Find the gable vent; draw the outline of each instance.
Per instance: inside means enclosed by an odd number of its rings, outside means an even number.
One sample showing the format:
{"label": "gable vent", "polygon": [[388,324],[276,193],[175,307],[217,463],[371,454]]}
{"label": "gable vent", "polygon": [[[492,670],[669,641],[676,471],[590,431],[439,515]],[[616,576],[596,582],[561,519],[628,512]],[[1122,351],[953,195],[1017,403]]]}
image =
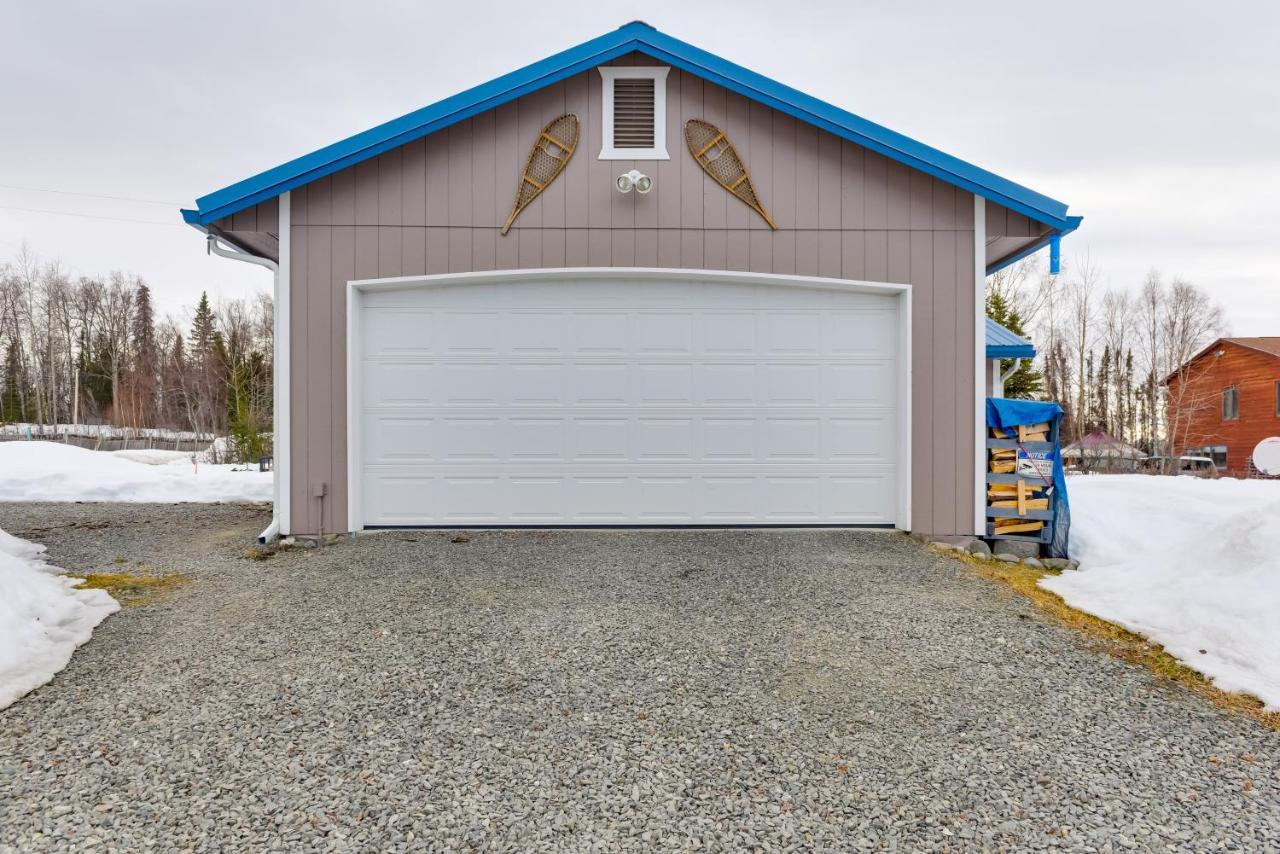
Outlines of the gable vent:
{"label": "gable vent", "polygon": [[669,160],[666,148],[666,86],[669,67],[621,66],[598,66],[603,84],[601,91],[602,148],[600,158],[606,160]]}
{"label": "gable vent", "polygon": [[619,78],[614,81],[613,98],[613,111],[614,147],[620,149],[650,149],[654,146],[655,132],[655,80],[651,78]]}

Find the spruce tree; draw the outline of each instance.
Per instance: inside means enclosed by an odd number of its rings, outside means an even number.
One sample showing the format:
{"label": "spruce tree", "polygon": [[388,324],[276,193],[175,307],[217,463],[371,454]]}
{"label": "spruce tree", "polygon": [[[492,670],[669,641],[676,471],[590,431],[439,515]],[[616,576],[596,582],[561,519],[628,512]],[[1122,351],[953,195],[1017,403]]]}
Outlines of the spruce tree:
{"label": "spruce tree", "polygon": [[[1043,390],[1043,375],[1035,369],[1032,360],[1023,360],[1019,368],[1004,384],[1004,397],[1009,398],[1032,399]],[[1009,307],[1003,296],[995,292],[988,294],[986,301],[986,315],[1000,325],[1021,336],[1026,337],[1022,321],[1016,310]],[[999,363],[1002,374],[1011,368],[1015,360],[1006,358]]]}

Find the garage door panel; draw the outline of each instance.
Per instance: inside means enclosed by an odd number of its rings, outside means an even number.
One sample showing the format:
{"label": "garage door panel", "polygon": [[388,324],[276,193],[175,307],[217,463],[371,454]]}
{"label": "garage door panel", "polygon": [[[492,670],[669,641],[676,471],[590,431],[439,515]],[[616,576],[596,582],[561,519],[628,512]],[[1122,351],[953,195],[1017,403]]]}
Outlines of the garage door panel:
{"label": "garage door panel", "polygon": [[892,522],[896,506],[898,413],[897,315],[893,298],[871,294],[751,284],[636,281],[548,281],[421,288],[369,295],[361,310],[359,477],[363,522],[371,525],[861,523]]}

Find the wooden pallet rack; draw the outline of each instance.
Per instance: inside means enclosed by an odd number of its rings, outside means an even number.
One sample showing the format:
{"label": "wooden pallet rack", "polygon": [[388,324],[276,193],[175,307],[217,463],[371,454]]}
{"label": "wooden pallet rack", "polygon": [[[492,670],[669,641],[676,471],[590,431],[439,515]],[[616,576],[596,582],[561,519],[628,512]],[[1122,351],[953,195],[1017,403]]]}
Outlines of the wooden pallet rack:
{"label": "wooden pallet rack", "polygon": [[[1044,479],[1035,474],[1019,474],[1017,470],[1017,451],[1060,453],[1058,425],[1056,421],[1042,425],[1023,425],[1004,431],[992,428],[986,441],[987,455],[987,475],[986,537],[990,538],[1046,544],[1053,540],[1055,514],[1051,473],[1046,472]],[[1020,520],[1012,524],[996,521],[1008,519]],[[1010,437],[1009,432],[1016,432],[1016,436]]]}

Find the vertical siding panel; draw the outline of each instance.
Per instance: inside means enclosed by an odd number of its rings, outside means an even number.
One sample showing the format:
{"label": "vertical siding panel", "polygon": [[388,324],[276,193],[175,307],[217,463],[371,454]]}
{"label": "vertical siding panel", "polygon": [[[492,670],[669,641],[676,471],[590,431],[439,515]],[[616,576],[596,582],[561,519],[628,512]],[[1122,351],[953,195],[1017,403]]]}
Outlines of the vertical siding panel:
{"label": "vertical siding panel", "polygon": [[[958,314],[961,310],[957,297],[956,232],[932,232],[931,260],[933,288],[931,379],[935,409],[930,422],[932,429],[932,455],[935,481],[933,517],[934,532],[948,534],[957,532],[957,513],[959,500],[957,471],[962,465],[962,460],[955,457],[957,434],[966,432],[965,424],[973,419],[971,409],[961,406],[958,397],[957,381],[961,365],[973,364],[972,358],[958,364],[957,339]],[[966,312],[969,327],[973,325],[972,314]],[[918,232],[913,235],[913,244],[923,236]],[[968,456],[972,456],[974,447],[970,443]]]}
{"label": "vertical siding panel", "polygon": [[907,229],[911,228],[910,215],[910,169],[904,165],[893,161],[886,161],[886,226],[892,229]]}
{"label": "vertical siding panel", "polygon": [[[704,183],[709,183],[701,169],[691,156],[680,156],[681,228],[694,229],[703,227],[703,203]],[[682,114],[687,117],[702,117],[704,113],[704,88],[702,80],[691,74],[681,72],[680,76],[681,86],[680,94]],[[692,257],[682,238],[682,258]],[[701,248],[698,251],[699,262],[696,266],[701,266]],[[697,241],[701,247],[700,234]]]}
{"label": "vertical siding panel", "polygon": [[772,267],[772,272],[780,274],[796,274],[797,246],[797,231],[784,228],[772,233],[773,254]]}
{"label": "vertical siding panel", "polygon": [[974,227],[974,195],[955,187],[956,201],[956,209],[955,224],[958,229],[971,231]]}
{"label": "vertical siding panel", "polygon": [[891,232],[890,237],[890,275],[906,267],[907,279],[912,285],[913,384],[912,393],[912,462],[913,530],[928,533],[940,533],[934,513],[936,495],[943,487],[936,478],[933,438],[933,422],[944,415],[945,410],[935,408],[935,396],[939,391],[933,382],[932,370],[935,348],[933,325],[933,266],[932,235],[926,232],[909,235],[904,232]]}
{"label": "vertical siding panel", "polygon": [[234,213],[230,217],[230,230],[239,231],[258,231],[257,218],[257,206],[255,205]]}
{"label": "vertical siding panel", "polygon": [[[724,196],[725,210],[724,221],[727,232],[725,236],[725,256],[724,269],[742,271],[750,270],[750,237],[751,219],[758,216],[744,204],[720,188],[713,186],[712,190]],[[751,140],[750,108],[746,99],[739,94],[726,92],[725,113],[725,124],[721,126],[737,149],[746,168],[750,169],[754,159]]]}
{"label": "vertical siding panel", "polygon": [[331,493],[334,480],[331,422],[335,377],[329,369],[334,340],[331,292],[331,227],[309,227],[307,247],[307,287],[309,291],[307,317],[307,354],[308,368],[304,408],[301,412],[304,422],[313,426],[306,432],[308,443],[308,474],[306,506],[313,533],[322,524],[325,531],[333,531],[332,509],[327,500],[323,520],[319,515],[319,500],[310,496],[314,486],[321,483],[328,484]]}
{"label": "vertical siding panel", "polygon": [[378,171],[379,163],[376,158],[356,164],[353,168],[355,173],[355,224],[360,225],[377,225],[379,209],[378,198]]}
{"label": "vertical siding panel", "polygon": [[620,229],[616,228],[611,231],[611,239],[612,243],[611,252],[612,266],[621,267],[631,267],[636,266],[636,234],[634,229]]}
{"label": "vertical siding panel", "polygon": [[402,149],[395,148],[375,158],[378,164],[378,224],[385,226],[399,226],[403,224],[403,206],[404,178],[402,166]]}
{"label": "vertical siding panel", "polygon": [[611,233],[608,228],[594,228],[588,229],[588,266],[611,266],[612,240]]}
{"label": "vertical siding panel", "polygon": [[651,194],[656,196],[656,226],[662,228],[678,227],[680,223],[681,187],[680,177],[681,161],[688,157],[687,148],[683,134],[683,122],[686,115],[683,111],[681,92],[683,71],[672,68],[668,75],[667,86],[666,143],[669,159],[656,162],[655,186]]}
{"label": "vertical siding panel", "polygon": [[291,228],[290,314],[290,330],[293,355],[290,366],[290,405],[292,413],[290,439],[293,468],[292,472],[291,495],[293,533],[307,534],[315,531],[307,498],[312,475],[310,467],[311,454],[307,417],[307,388],[311,366],[307,357],[311,346],[309,331],[308,243],[309,227],[296,225]]}
{"label": "vertical siding panel", "polygon": [[658,267],[658,232],[656,228],[644,228],[636,230],[635,237],[635,265],[639,267]]}
{"label": "vertical siding panel", "polygon": [[[796,122],[795,224],[798,229],[813,229],[818,227],[818,129],[806,123]],[[798,269],[800,265],[799,259],[797,263]]]}
{"label": "vertical siding panel", "polygon": [[663,228],[658,230],[658,255],[657,266],[665,268],[678,268],[682,266],[681,251],[681,231],[676,228]]}
{"label": "vertical siding panel", "polygon": [[843,246],[841,232],[837,230],[824,230],[818,231],[818,275],[837,279],[841,274]]}
{"label": "vertical siding panel", "polygon": [[842,211],[844,187],[842,169],[842,139],[828,133],[819,133],[818,166],[818,228],[825,230],[839,230],[842,226]]}
{"label": "vertical siding panel", "polygon": [[377,226],[357,226],[355,230],[355,266],[357,278],[362,279],[370,279],[379,277],[380,260],[379,255],[379,235]]}
{"label": "vertical siding panel", "polygon": [[426,227],[407,227],[403,229],[401,275],[423,275],[426,271],[426,241],[427,231]]}
{"label": "vertical siding panel", "polygon": [[1002,206],[987,199],[984,206],[985,210],[985,233],[988,239],[1005,236],[1008,234],[1007,219],[1008,210]]}
{"label": "vertical siding panel", "polygon": [[[472,125],[470,120],[465,120],[448,128],[448,224],[452,227],[464,227],[469,229],[472,223],[474,177],[473,172]],[[470,264],[469,240],[466,263]],[[532,209],[524,211],[526,217]]]}
{"label": "vertical siding panel", "polygon": [[[757,156],[752,143],[750,106],[746,98],[736,93],[727,93],[726,104],[726,123],[721,126],[737,149],[745,167],[750,171],[757,162]],[[724,191],[726,208],[724,224],[728,229],[747,229],[752,227],[752,220],[758,219],[757,214],[738,200]],[[742,266],[735,266],[730,269],[746,269],[747,242],[744,235],[741,245],[742,253]],[[732,264],[737,251],[731,250],[730,257]],[[731,235],[731,247],[738,243]]]}
{"label": "vertical siding panel", "polygon": [[706,229],[702,232],[703,246],[703,256],[701,266],[706,269],[717,270],[727,269],[728,257],[728,249],[727,232],[722,228]]}
{"label": "vertical siding panel", "polygon": [[393,277],[403,275],[403,228],[395,226],[379,226],[377,230],[379,259],[378,272],[379,277]]}
{"label": "vertical siding panel", "polygon": [[588,231],[584,228],[574,228],[566,230],[565,241],[565,266],[574,267],[587,266],[589,261],[588,250]]}
{"label": "vertical siding panel", "polygon": [[[702,202],[703,212],[702,227],[709,230],[725,228],[728,222],[727,206],[729,199],[727,192],[713,181],[705,179],[702,183]],[[717,127],[728,132],[728,92],[721,87],[705,83],[703,95],[703,115],[706,120]],[[709,268],[714,269],[716,264],[723,270],[723,260],[713,261],[710,247],[708,247],[707,263]],[[701,171],[696,162],[691,162],[692,167]],[[738,141],[730,139],[737,145]]]}
{"label": "vertical siding panel", "polygon": [[575,114],[579,118],[580,132],[579,145],[560,179],[565,185],[565,225],[571,228],[584,228],[588,226],[588,163],[599,155],[599,150],[591,150],[588,141],[588,125],[590,118],[588,104],[588,74],[599,74],[591,70],[565,80],[565,111]]}
{"label": "vertical siding panel", "polygon": [[314,182],[308,187],[307,202],[307,220],[310,225],[329,225],[333,221],[331,216],[332,206],[331,200],[332,194],[332,180],[329,175]]}
{"label": "vertical siding panel", "polygon": [[812,229],[803,229],[795,232],[796,244],[796,254],[795,273],[799,275],[814,276],[819,275],[818,256],[819,249],[818,232]]}
{"label": "vertical siding panel", "polygon": [[348,530],[347,507],[348,486],[346,474],[347,470],[346,365],[346,298],[347,282],[356,278],[355,263],[355,227],[343,226],[330,229],[332,236],[331,256],[332,272],[332,285],[330,289],[331,341],[328,370],[334,384],[329,417],[331,425],[332,475],[326,506],[332,514],[331,530],[336,532]]}
{"label": "vertical siding panel", "polygon": [[331,183],[331,221],[333,225],[353,226],[356,222],[355,203],[356,199],[355,180],[355,174],[353,170],[347,169],[334,174]]}
{"label": "vertical siding panel", "polygon": [[929,230],[934,228],[933,218],[935,205],[933,190],[934,179],[930,176],[913,170],[909,172],[909,221],[911,230]]}
{"label": "vertical siding panel", "polygon": [[[426,230],[426,262],[425,273],[430,274],[439,274],[449,272],[449,228],[440,226],[429,226]],[[507,237],[508,240],[514,243],[514,237]]]}
{"label": "vertical siding panel", "polygon": [[542,238],[541,266],[549,268],[566,266],[567,249],[566,242],[566,229],[560,228],[543,228]]}
{"label": "vertical siding panel", "polygon": [[425,140],[419,139],[406,144],[402,151],[401,171],[403,178],[401,197],[402,204],[401,223],[406,226],[426,226],[426,161]]}
{"label": "vertical siding panel", "polygon": [[473,259],[472,238],[472,228],[461,226],[447,228],[448,240],[448,256],[449,272],[469,272]]}
{"label": "vertical siding panel", "polygon": [[682,229],[680,233],[681,242],[680,251],[680,267],[687,269],[700,269],[704,268],[705,250],[702,232],[694,229]]}
{"label": "vertical siding panel", "polygon": [[857,280],[866,280],[866,257],[865,232],[856,230],[847,230],[840,233],[841,244],[840,277]]}
{"label": "vertical siding panel", "polygon": [[448,224],[449,209],[448,138],[443,132],[427,136],[424,141],[425,171],[425,217],[427,226],[443,226]]}
{"label": "vertical siding panel", "polygon": [[532,269],[542,267],[542,233],[543,229],[525,228],[510,233],[518,239],[518,267],[522,269]]}
{"label": "vertical siding panel", "polygon": [[585,129],[585,156],[587,160],[587,176],[588,180],[587,199],[588,225],[592,228],[610,228],[612,197],[617,194],[613,184],[616,177],[612,168],[616,161],[603,161],[598,158],[603,145],[602,126],[602,80],[598,70],[587,72],[589,117]]}
{"label": "vertical siding panel", "polygon": [[[881,230],[864,232],[865,253],[865,274],[868,281],[890,282],[894,280],[889,277],[889,263],[888,232]],[[901,280],[895,280],[899,283],[906,283]]]}
{"label": "vertical siding panel", "polygon": [[[748,166],[753,184],[766,210],[778,221],[774,201],[774,132],[773,121],[774,111],[752,100],[749,104],[750,122],[750,141],[752,158]],[[749,269],[754,272],[773,272],[774,236],[767,223],[753,211],[748,211],[750,228]]]}
{"label": "vertical siding panel", "polygon": [[304,185],[291,191],[291,225],[295,227],[308,225],[308,186]]}
{"label": "vertical siding panel", "polygon": [[489,111],[476,116],[472,121],[473,130],[472,143],[472,226],[489,229],[500,227],[508,212],[496,203],[496,121],[494,111]]}
{"label": "vertical siding panel", "polygon": [[[495,208],[499,216],[499,221],[505,223],[517,193],[522,165],[518,151],[518,120],[517,103],[511,102],[496,108],[494,112],[495,156]],[[518,235],[519,219],[508,234],[495,236],[495,268],[500,269],[511,269],[517,267],[519,250]],[[574,168],[572,160],[568,169]]]}
{"label": "vertical siding panel", "polygon": [[863,155],[864,149],[847,141],[841,140],[841,227],[847,231],[864,228],[866,223],[864,206],[865,202],[865,187],[863,171],[864,161]]}
{"label": "vertical siding panel", "polygon": [[889,221],[887,202],[888,193],[887,184],[887,175],[888,161],[883,156],[871,151],[863,151],[864,207],[864,227],[871,229],[883,229],[888,227]]}
{"label": "vertical siding panel", "polygon": [[953,186],[935,178],[931,180],[932,206],[932,227],[936,230],[955,230],[957,226],[957,197],[962,194]]}

